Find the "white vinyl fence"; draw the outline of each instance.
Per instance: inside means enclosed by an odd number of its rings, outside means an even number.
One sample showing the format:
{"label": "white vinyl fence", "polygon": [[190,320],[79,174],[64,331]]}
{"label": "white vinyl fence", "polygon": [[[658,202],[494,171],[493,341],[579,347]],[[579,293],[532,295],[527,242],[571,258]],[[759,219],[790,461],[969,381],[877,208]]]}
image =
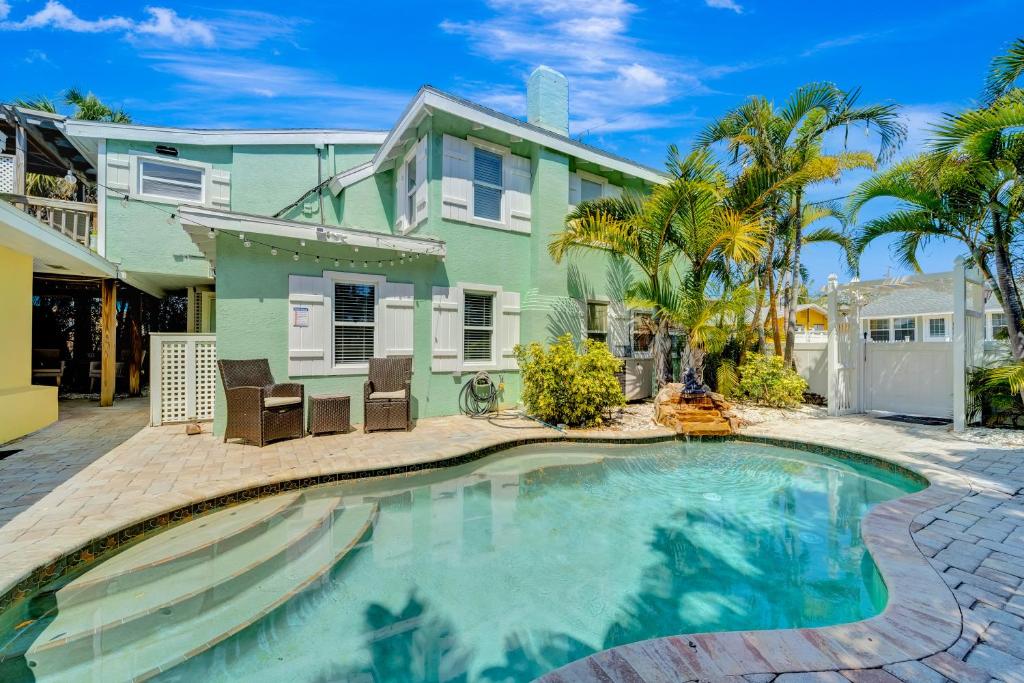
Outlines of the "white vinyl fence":
{"label": "white vinyl fence", "polygon": [[808,383],[808,391],[824,397],[828,395],[828,378],[827,345],[824,341],[817,343],[800,343],[799,338],[794,347],[794,360],[797,371]]}
{"label": "white vinyl fence", "polygon": [[150,378],[151,424],[155,426],[163,424],[213,420],[217,375],[216,334],[153,333],[150,339]]}

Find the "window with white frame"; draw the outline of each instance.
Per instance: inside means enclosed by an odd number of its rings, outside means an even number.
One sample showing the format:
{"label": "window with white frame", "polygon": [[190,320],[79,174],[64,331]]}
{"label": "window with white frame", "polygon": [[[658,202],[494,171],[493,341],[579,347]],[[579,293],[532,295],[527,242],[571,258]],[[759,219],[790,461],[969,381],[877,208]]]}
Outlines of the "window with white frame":
{"label": "window with white frame", "polygon": [[417,164],[417,159],[414,152],[406,163],[406,213],[407,219],[410,223],[415,220],[416,212]]}
{"label": "window with white frame", "polygon": [[816,323],[818,324],[814,324],[812,329],[814,333],[823,333],[825,330],[824,324],[820,323]]}
{"label": "window with white frame", "polygon": [[359,365],[364,364],[375,355],[376,323],[376,307],[377,293],[375,284],[337,281],[334,285],[334,366]]}
{"label": "window with white frame", "polygon": [[185,201],[199,203],[204,202],[205,170],[201,167],[173,163],[158,159],[140,157],[138,161],[138,185],[136,190],[138,194],[178,201]]}
{"label": "window with white frame", "polygon": [[582,201],[586,201],[600,199],[603,194],[603,188],[601,184],[595,181],[585,178],[580,178],[580,193]]}
{"label": "window with white frame", "polygon": [[889,319],[873,319],[869,321],[869,338],[874,342],[886,342],[890,341]]}
{"label": "window with white frame", "polygon": [[946,319],[942,317],[934,317],[927,320],[927,326],[928,338],[936,340],[944,340],[947,335]]}
{"label": "window with white frame", "polygon": [[907,341],[911,342],[915,341],[915,335],[916,329],[914,317],[903,317],[901,318],[895,318],[893,322],[894,341]]}
{"label": "window with white frame", "polygon": [[464,296],[463,359],[465,363],[488,363],[494,360],[493,350],[494,346],[494,301],[495,297],[493,293],[480,293],[466,292]]}
{"label": "window with white frame", "polygon": [[608,304],[604,302],[587,302],[587,328],[586,332],[587,338],[606,343],[608,336]]}
{"label": "window with white frame", "polygon": [[500,154],[478,147],[474,147],[473,168],[473,217],[502,222],[503,168],[503,158]]}
{"label": "window with white frame", "polygon": [[652,351],[654,332],[652,316],[649,313],[637,311],[633,313],[632,328],[632,349],[634,353],[646,353]]}
{"label": "window with white frame", "polygon": [[1005,313],[999,312],[990,313],[990,338],[994,340],[1003,340],[1008,339],[1008,327]]}

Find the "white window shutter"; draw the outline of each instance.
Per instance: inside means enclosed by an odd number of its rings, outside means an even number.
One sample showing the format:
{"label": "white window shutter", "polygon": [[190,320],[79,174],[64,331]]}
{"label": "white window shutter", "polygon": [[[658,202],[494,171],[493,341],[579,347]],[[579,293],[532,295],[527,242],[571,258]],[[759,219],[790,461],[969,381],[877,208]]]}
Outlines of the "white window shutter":
{"label": "white window shutter", "polygon": [[611,301],[608,308],[608,321],[609,329],[608,344],[614,355],[623,355],[630,345],[630,318],[629,313],[622,301]]}
{"label": "white window shutter", "polygon": [[584,299],[573,299],[579,310],[579,315],[577,319],[578,323],[578,329],[573,335],[576,342],[582,347],[584,341],[587,337],[587,333],[588,329],[587,324],[588,302]]}
{"label": "white window shutter", "polygon": [[462,330],[460,310],[462,298],[461,287],[433,287],[432,292],[432,372],[455,372],[461,367],[462,357]]}
{"label": "white window shutter", "polygon": [[378,326],[383,340],[382,348],[384,356],[398,356],[413,355],[413,335],[415,306],[414,297],[414,284],[385,282],[381,289],[380,299],[382,324]]}
{"label": "white window shutter", "polygon": [[605,183],[603,186],[603,191],[602,193],[603,197],[611,197],[616,198],[621,197],[622,193],[622,187],[609,183]]}
{"label": "white window shutter", "polygon": [[209,196],[209,203],[213,208],[225,210],[230,210],[230,172],[219,169],[212,169],[209,175],[209,184],[208,188]]}
{"label": "white window shutter", "polygon": [[407,195],[407,171],[404,161],[398,160],[395,167],[395,230],[398,232],[403,232],[407,230],[408,220],[406,215],[408,202]]}
{"label": "white window shutter", "polygon": [[514,351],[516,345],[520,344],[520,323],[521,317],[520,296],[519,292],[512,292],[504,291],[501,296],[500,354],[499,363],[499,369],[516,370],[518,366]]}
{"label": "white window shutter", "polygon": [[570,212],[574,210],[581,200],[581,179],[577,173],[571,173],[569,176],[569,192],[568,207]]}
{"label": "white window shutter", "polygon": [[417,184],[415,190],[415,216],[412,220],[411,227],[416,227],[428,217],[428,185],[427,181],[428,175],[428,137],[426,135],[417,142],[415,157]]}
{"label": "white window shutter", "polygon": [[325,280],[321,277],[289,275],[289,303],[287,315],[288,335],[288,372],[291,377],[325,375],[330,367],[327,351],[329,344],[331,323],[327,316],[327,308],[325,304]]}
{"label": "white window shutter", "polygon": [[509,213],[508,222],[510,229],[517,232],[531,233],[531,162],[529,158],[508,154],[505,160],[504,182],[506,191],[507,204]]}
{"label": "white window shutter", "polygon": [[473,147],[468,141],[448,135],[443,135],[442,217],[454,220],[467,221],[472,217],[472,189],[473,167],[472,163]]}
{"label": "white window shutter", "polygon": [[130,158],[128,154],[107,152],[106,157],[107,164],[106,183],[109,189],[121,192],[127,193],[131,191],[130,170]]}

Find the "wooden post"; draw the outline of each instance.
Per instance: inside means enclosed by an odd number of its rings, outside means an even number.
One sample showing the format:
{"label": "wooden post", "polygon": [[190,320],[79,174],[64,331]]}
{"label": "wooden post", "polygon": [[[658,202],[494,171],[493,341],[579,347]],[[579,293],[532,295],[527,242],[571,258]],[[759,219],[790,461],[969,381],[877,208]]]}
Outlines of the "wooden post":
{"label": "wooden post", "polygon": [[130,396],[141,396],[142,335],[141,330],[141,309],[142,295],[138,290],[133,290],[128,303],[129,307],[128,313],[129,319],[130,350],[128,376],[128,390]]}
{"label": "wooden post", "polygon": [[116,379],[116,317],[117,281],[113,279],[104,279],[101,284],[101,374],[100,407],[112,406]]}
{"label": "wooden post", "polygon": [[28,145],[26,131],[22,125],[17,124],[15,130],[15,153],[14,186],[14,193],[20,195],[26,195],[26,185],[27,163]]}

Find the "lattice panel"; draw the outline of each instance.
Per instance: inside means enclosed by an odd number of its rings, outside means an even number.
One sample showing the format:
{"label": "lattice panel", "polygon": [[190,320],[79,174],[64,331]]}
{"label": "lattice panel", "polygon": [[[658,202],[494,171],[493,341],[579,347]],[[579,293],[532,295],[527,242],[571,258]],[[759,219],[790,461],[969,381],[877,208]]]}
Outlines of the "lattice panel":
{"label": "lattice panel", "polygon": [[213,418],[216,392],[216,379],[217,375],[216,360],[216,341],[195,342],[195,418],[199,420],[208,420]]}
{"label": "lattice panel", "polygon": [[15,156],[0,154],[0,192],[15,193]]}
{"label": "lattice panel", "polygon": [[163,344],[161,352],[160,407],[161,423],[181,422],[188,419],[188,401],[187,368],[188,364],[187,341],[168,341]]}

